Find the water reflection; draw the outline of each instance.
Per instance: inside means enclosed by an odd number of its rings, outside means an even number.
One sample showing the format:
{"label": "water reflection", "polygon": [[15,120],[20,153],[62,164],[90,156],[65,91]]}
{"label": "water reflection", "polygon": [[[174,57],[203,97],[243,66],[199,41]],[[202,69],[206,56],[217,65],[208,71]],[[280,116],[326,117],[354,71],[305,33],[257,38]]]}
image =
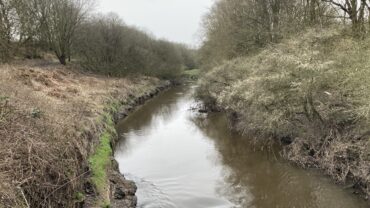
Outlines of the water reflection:
{"label": "water reflection", "polygon": [[[353,196],[330,183],[329,179],[323,177],[319,177],[318,173],[311,171],[300,170],[280,161],[271,155],[261,151],[254,151],[248,139],[232,133],[232,132],[223,128],[227,125],[226,118],[221,114],[213,114],[206,117],[199,116],[192,119],[197,126],[206,134],[208,138],[213,140],[216,148],[221,156],[221,161],[224,168],[224,178],[226,187],[221,190],[223,195],[227,196],[229,200],[243,205],[243,207],[308,207],[313,208],[318,207],[365,207]],[[246,189],[254,197],[248,201],[244,199]]]}
{"label": "water reflection", "polygon": [[198,114],[188,109],[197,103],[191,98],[191,92],[186,88],[177,88],[166,92],[149,102],[119,124],[119,131],[122,138],[116,150],[116,158],[120,165],[121,172],[138,184],[139,207],[225,207],[286,208],[300,207],[321,208],[356,208],[366,207],[365,203],[332,183],[326,178],[313,171],[306,171],[296,168],[277,159],[274,154],[261,151],[254,151],[247,138],[240,136],[229,131],[225,117],[221,114]]}
{"label": "water reflection", "polygon": [[145,107],[139,108],[132,113],[125,119],[118,123],[117,128],[117,132],[119,132],[121,141],[117,147],[117,151],[123,152],[124,151],[130,151],[130,145],[138,145],[137,141],[133,143],[129,141],[125,142],[125,138],[131,138],[132,134],[143,135],[149,135],[151,130],[156,129],[160,125],[162,120],[167,120],[171,117],[171,113],[176,111],[178,108],[177,102],[179,98],[183,96],[183,92],[182,88],[173,88],[161,94],[154,99],[148,101],[145,105],[151,107]]}

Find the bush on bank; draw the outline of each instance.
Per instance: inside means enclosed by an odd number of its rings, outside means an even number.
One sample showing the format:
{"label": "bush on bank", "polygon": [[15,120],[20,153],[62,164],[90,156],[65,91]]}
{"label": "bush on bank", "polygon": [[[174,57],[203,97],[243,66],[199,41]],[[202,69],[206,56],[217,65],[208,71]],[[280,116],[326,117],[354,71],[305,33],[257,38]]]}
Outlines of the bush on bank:
{"label": "bush on bank", "polygon": [[305,167],[318,167],[324,169],[338,180],[343,182],[350,178],[356,181],[355,185],[361,188],[364,193],[370,195],[370,180],[368,176],[370,172],[370,145],[369,138],[370,86],[369,82],[370,72],[370,40],[356,40],[346,35],[339,29],[310,29],[278,44],[270,46],[256,54],[234,59],[214,68],[201,79],[197,94],[209,106],[223,109],[231,114],[236,130],[270,141],[281,141],[286,144],[283,152],[285,157]]}

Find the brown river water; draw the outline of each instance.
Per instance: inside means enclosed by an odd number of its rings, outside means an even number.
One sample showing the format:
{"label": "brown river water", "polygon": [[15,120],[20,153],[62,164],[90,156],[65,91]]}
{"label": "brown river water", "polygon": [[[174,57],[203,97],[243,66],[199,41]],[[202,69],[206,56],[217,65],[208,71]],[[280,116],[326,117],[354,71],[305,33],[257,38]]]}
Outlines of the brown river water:
{"label": "brown river water", "polygon": [[362,208],[369,207],[363,200],[352,194],[350,190],[335,184],[321,173],[313,170],[302,170],[280,159],[270,151],[256,151],[246,137],[241,136],[230,131],[225,117],[222,113],[200,114],[190,109],[198,105],[192,96],[194,87],[188,86],[172,88],[151,100],[120,122],[117,128],[120,136],[120,141],[115,152],[115,157],[119,164],[120,170],[127,178],[134,181],[138,187],[138,207],[149,208],[217,208],[239,207],[254,208]]}

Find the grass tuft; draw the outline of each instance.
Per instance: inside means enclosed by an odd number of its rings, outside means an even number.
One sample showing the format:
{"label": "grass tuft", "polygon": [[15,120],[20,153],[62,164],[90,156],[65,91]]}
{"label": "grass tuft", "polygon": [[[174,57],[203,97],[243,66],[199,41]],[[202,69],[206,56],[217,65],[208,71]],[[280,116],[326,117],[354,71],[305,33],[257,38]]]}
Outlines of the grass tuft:
{"label": "grass tuft", "polygon": [[[105,112],[101,117],[101,121],[105,129],[103,133],[101,134],[100,138],[100,142],[96,149],[94,154],[90,156],[89,161],[92,176],[91,178],[92,182],[95,186],[101,198],[97,203],[101,205],[101,207],[109,207],[109,195],[105,195],[107,194],[109,185],[108,174],[107,172],[111,164],[111,157],[113,153],[111,144],[116,136],[116,132],[114,124],[113,119],[110,113]],[[116,107],[115,104],[108,106],[112,106]]]}
{"label": "grass tuft", "polygon": [[76,192],[74,197],[77,202],[83,202],[85,199],[86,198],[84,193],[80,192]]}
{"label": "grass tuft", "polygon": [[106,131],[102,135],[100,141],[100,143],[96,150],[95,154],[91,156],[89,160],[92,174],[92,180],[95,185],[100,193],[104,192],[105,186],[106,188],[107,179],[107,175],[106,171],[110,164],[110,158],[112,154],[112,150],[110,144],[112,137],[111,133],[110,133]]}

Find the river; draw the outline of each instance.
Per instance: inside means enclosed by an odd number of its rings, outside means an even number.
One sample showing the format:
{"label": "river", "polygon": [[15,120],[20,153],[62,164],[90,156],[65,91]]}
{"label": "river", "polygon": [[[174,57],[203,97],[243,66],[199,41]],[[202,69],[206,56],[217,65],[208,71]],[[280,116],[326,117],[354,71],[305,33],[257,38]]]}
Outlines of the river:
{"label": "river", "polygon": [[200,114],[191,109],[197,105],[196,101],[192,98],[193,86],[181,86],[166,91],[149,101],[118,124],[117,129],[120,136],[120,141],[115,151],[115,157],[119,164],[120,170],[128,179],[135,181],[138,187],[138,207],[149,208],[189,208],[212,207],[223,208],[229,207],[274,208],[361,208],[367,207],[365,202],[343,187],[335,184],[328,178],[318,171],[312,170],[302,170],[282,160],[272,151],[255,150],[247,138],[234,133],[229,130],[225,116],[221,113]]}

